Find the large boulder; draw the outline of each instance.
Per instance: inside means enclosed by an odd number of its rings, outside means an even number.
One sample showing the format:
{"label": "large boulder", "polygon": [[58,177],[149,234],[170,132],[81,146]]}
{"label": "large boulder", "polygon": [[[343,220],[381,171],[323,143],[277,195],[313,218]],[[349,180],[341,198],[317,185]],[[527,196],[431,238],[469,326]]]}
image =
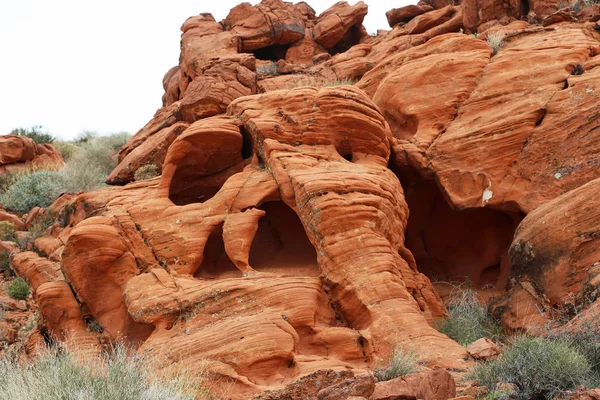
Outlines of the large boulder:
{"label": "large boulder", "polygon": [[0,137],[0,173],[11,170],[27,168],[31,166],[38,168],[53,169],[60,169],[64,164],[61,154],[52,144],[36,144],[31,138],[14,135],[4,135]]}
{"label": "large boulder", "polygon": [[600,217],[600,179],[596,179],[584,185],[560,196],[529,213],[519,226],[510,249],[511,273],[517,278],[527,278],[535,282],[538,289],[542,291],[552,304],[565,304],[578,305],[595,299],[600,288]]}

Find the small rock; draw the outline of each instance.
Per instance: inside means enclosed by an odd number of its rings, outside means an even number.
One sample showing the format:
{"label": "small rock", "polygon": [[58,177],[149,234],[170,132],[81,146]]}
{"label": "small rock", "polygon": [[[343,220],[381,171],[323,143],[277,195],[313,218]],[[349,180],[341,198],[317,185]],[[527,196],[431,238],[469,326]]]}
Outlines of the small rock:
{"label": "small rock", "polygon": [[487,338],[480,338],[467,347],[467,351],[474,359],[481,360],[487,360],[492,359],[496,357],[500,354],[500,349],[494,342]]}
{"label": "small rock", "polygon": [[430,372],[420,383],[416,394],[418,399],[431,400],[444,400],[452,398],[456,396],[456,384],[451,374],[446,369],[438,368]]}

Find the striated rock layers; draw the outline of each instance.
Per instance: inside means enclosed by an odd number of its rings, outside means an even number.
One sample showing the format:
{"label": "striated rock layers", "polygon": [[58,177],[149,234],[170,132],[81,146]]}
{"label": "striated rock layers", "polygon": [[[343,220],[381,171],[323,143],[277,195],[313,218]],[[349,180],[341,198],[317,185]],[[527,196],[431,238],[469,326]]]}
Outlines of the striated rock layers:
{"label": "striated rock layers", "polygon": [[[598,126],[600,37],[594,11],[559,10],[558,1],[501,3],[429,1],[387,13],[392,30],[369,37],[362,27],[367,5],[339,2],[318,17],[308,5],[266,0],[257,5],[240,4],[219,24],[207,13],[189,19],[183,24],[180,63],[164,76],[164,107],[120,150],[120,162],[107,182],[127,185],[59,198],[51,208],[60,219],[36,245],[45,258],[30,252],[11,255],[14,268],[31,283],[50,332],[90,351],[97,351],[102,340],[123,340],[156,357],[165,368],[208,369],[212,390],[231,398],[341,398],[363,396],[455,396],[454,381],[448,372],[436,368],[428,376],[375,385],[368,371],[383,362],[395,346],[415,346],[424,365],[464,371],[471,361],[466,350],[433,328],[447,313],[432,281],[468,281],[491,297],[492,310],[508,329],[527,330],[544,325],[555,310],[585,311],[597,298],[598,240],[598,192],[600,141]],[[129,184],[137,167],[157,164],[161,177]],[[102,327],[100,341],[85,328],[92,320]]]}
{"label": "striated rock layers", "polygon": [[36,168],[59,169],[63,164],[63,160],[59,151],[50,144],[36,144],[31,138],[13,135],[4,135],[0,137],[0,174],[12,170],[32,167]]}

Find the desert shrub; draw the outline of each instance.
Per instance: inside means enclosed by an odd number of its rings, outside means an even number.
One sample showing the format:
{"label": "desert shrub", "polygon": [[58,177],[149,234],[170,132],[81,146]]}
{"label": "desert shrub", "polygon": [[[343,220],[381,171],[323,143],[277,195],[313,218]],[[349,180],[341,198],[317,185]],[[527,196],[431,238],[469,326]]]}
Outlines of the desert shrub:
{"label": "desert shrub", "polygon": [[104,182],[107,176],[105,168],[103,167],[88,161],[84,156],[77,156],[69,162],[67,164],[61,172],[62,172],[64,179],[64,192],[75,192],[82,190],[87,192],[95,190],[106,186]]}
{"label": "desert shrub", "polygon": [[26,176],[30,175],[37,171],[32,167],[25,168],[20,168],[6,171],[0,174],[0,194],[5,193],[13,185],[20,179]]}
{"label": "desert shrub", "polygon": [[5,221],[0,221],[0,240],[3,241],[17,242],[18,238],[15,227],[11,222]]}
{"label": "desert shrub", "polygon": [[42,132],[42,126],[35,126],[27,129],[21,128],[14,129],[10,134],[31,138],[35,143],[39,144],[52,143],[56,139],[52,135],[48,133]]}
{"label": "desert shrub", "polygon": [[0,273],[3,273],[7,271],[11,271],[10,260],[10,256],[8,252],[4,251],[0,253]]}
{"label": "desert shrub", "polygon": [[325,87],[331,87],[343,85],[352,85],[357,82],[356,81],[352,79],[335,79],[337,80],[330,81],[323,83],[324,88]]}
{"label": "desert shrub", "polygon": [[395,348],[390,356],[389,365],[385,368],[376,369],[374,373],[379,381],[387,381],[402,376],[410,374],[416,371],[417,366],[419,359],[418,354],[412,349]]}
{"label": "desert shrub", "polygon": [[276,76],[280,74],[277,64],[273,61],[268,64],[261,65],[256,68],[256,73],[261,75],[270,76]]}
{"label": "desert shrub", "polygon": [[103,174],[107,175],[117,166],[117,154],[119,149],[126,144],[130,137],[130,135],[126,133],[119,133],[107,136],[94,136],[87,138],[85,142],[82,142],[80,158],[85,160],[86,164],[100,170]]}
{"label": "desert shrub", "polygon": [[501,357],[493,361],[478,364],[469,376],[482,386],[486,386],[491,393],[496,392],[500,384],[505,383],[511,384],[514,389],[510,396],[520,399],[531,399],[535,400],[552,399],[561,393],[592,382],[592,371],[589,364],[583,355],[563,340],[534,337],[522,335],[515,337]]}
{"label": "desert shrub", "polygon": [[[0,359],[0,392],[5,398],[13,400],[45,399],[52,400],[58,399],[115,400],[161,400],[165,399],[172,400],[194,399],[197,392],[202,392],[183,374],[163,379],[145,359],[127,354],[127,351],[119,350],[110,355],[104,355],[84,361],[75,361],[69,353],[51,350],[34,362],[25,365],[4,359]],[[200,394],[197,398],[211,398]]]}
{"label": "desert shrub", "polygon": [[14,299],[20,300],[24,300],[28,295],[30,290],[29,286],[25,280],[21,277],[17,277],[7,288],[7,292],[8,296]]}
{"label": "desert shrub", "polygon": [[151,179],[160,175],[160,174],[159,170],[157,166],[153,164],[149,164],[141,167],[136,170],[134,176],[135,181],[139,181],[144,180]]}
{"label": "desert shrub", "polygon": [[600,326],[599,321],[590,321],[578,327],[578,329],[573,331],[556,331],[548,335],[549,340],[559,341],[567,343],[570,347],[576,350],[586,358],[594,376],[594,387],[600,386]]}
{"label": "desert shrub", "polygon": [[56,149],[60,152],[62,156],[64,161],[67,162],[77,155],[80,151],[80,148],[76,145],[70,142],[60,141],[54,141],[53,144]]}
{"label": "desert shrub", "polygon": [[85,143],[89,141],[89,140],[98,136],[99,136],[96,132],[92,131],[84,130],[78,134],[74,140],[74,143],[79,144]]}
{"label": "desert shrub", "polygon": [[503,45],[504,43],[504,35],[498,32],[494,32],[496,33],[491,33],[487,35],[486,40],[488,44],[492,49],[493,51],[493,55],[497,54]]}
{"label": "desert shrub", "polygon": [[54,222],[54,215],[52,210],[48,209],[44,214],[40,214],[33,222],[28,230],[31,235],[33,240],[43,236],[47,228],[51,226]]}
{"label": "desert shrub", "polygon": [[46,208],[63,192],[64,178],[61,173],[48,171],[38,171],[21,178],[15,183],[2,195],[1,199],[5,209],[12,211],[25,213],[37,206]]}
{"label": "desert shrub", "polygon": [[482,304],[478,295],[471,288],[456,288],[452,293],[448,305],[449,317],[445,320],[441,321],[438,326],[439,331],[445,334],[463,346],[467,346],[473,342],[483,337],[487,337],[493,339],[498,339],[502,334],[502,329]]}

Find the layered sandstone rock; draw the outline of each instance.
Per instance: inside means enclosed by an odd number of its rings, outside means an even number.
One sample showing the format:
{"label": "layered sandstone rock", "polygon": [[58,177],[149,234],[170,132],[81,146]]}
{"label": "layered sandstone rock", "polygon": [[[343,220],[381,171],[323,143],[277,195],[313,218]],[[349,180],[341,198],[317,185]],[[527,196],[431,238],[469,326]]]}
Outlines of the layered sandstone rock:
{"label": "layered sandstone rock", "polygon": [[596,179],[549,202],[533,211],[523,220],[516,232],[510,251],[512,269],[511,273],[520,278],[527,278],[536,282],[537,288],[554,304],[569,303],[573,306],[593,300],[597,295],[600,282],[600,207],[600,179]]}
{"label": "layered sandstone rock", "polygon": [[0,136],[0,173],[10,170],[26,168],[30,166],[37,167],[43,167],[49,169],[59,169],[63,164],[63,160],[59,151],[54,148],[51,144],[37,144],[31,139],[27,137],[12,135]]}
{"label": "layered sandstone rock", "polygon": [[[240,98],[231,104],[226,115],[203,119],[194,123],[175,139],[165,156],[162,179],[133,184],[121,190],[106,189],[84,203],[104,207],[104,215],[91,217],[74,225],[62,254],[62,267],[79,300],[110,336],[141,344],[140,351],[164,355],[174,369],[181,362],[198,368],[208,359],[216,391],[222,382],[234,382],[236,396],[241,398],[268,388],[278,388],[316,370],[348,368],[360,371],[385,358],[393,347],[409,345],[416,336],[425,345],[419,350],[423,361],[433,365],[462,366],[466,351],[431,327],[436,319],[444,315],[444,307],[427,278],[418,272],[412,255],[403,244],[408,212],[397,177],[388,168],[391,132],[377,108],[362,91],[349,86],[323,89],[309,87]],[[70,202],[71,213],[76,215],[81,199]],[[339,219],[348,213],[355,217]]]}
{"label": "layered sandstone rock", "polygon": [[[570,12],[559,10],[555,2],[429,1],[388,13],[391,31],[367,38],[362,27],[367,5],[338,3],[318,17],[308,5],[266,0],[257,5],[241,4],[219,24],[209,13],[193,17],[183,23],[180,64],[164,75],[164,106],[119,152],[120,163],[107,182],[128,185],[59,198],[51,208],[61,219],[34,243],[44,258],[29,252],[12,255],[16,271],[30,281],[50,333],[82,337],[80,344],[98,348],[98,338],[85,327],[92,320],[102,327],[104,340],[123,340],[160,359],[164,368],[208,369],[211,388],[219,394],[229,388],[232,398],[448,398],[457,396],[452,375],[440,369],[376,384],[369,370],[379,365],[395,347],[416,346],[423,364],[464,372],[469,363],[467,351],[432,328],[447,312],[430,279],[471,282],[476,289],[487,290],[492,312],[508,330],[538,332],[555,316],[557,306],[597,313],[597,250],[598,136],[597,132],[599,35],[593,24],[570,23]],[[136,170],[145,164],[157,164],[163,175],[149,181],[130,183]],[[474,357],[492,357],[498,350],[488,342],[470,350]],[[461,33],[463,29],[481,31],[479,38]]]}

